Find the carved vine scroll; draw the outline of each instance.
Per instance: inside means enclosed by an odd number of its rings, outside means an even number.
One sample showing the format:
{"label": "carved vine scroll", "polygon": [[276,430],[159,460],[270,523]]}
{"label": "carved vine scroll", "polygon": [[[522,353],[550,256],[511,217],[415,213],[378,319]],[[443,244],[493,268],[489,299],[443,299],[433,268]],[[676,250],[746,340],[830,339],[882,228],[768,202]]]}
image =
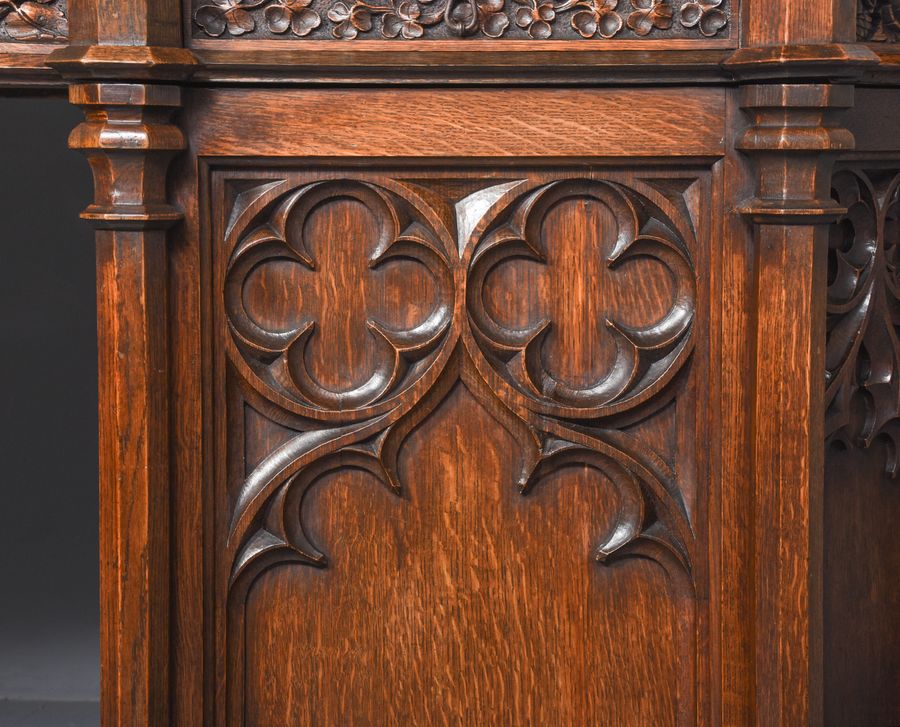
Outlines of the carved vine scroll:
{"label": "carved vine scroll", "polygon": [[731,13],[727,0],[218,0],[194,0],[193,24],[196,37],[332,38],[336,39],[377,38],[403,40],[453,38],[583,39],[644,38],[711,38],[724,35]]}
{"label": "carved vine scroll", "polygon": [[833,228],[829,253],[828,332],[826,351],[826,433],[833,443],[868,448],[878,441],[884,441],[888,452],[886,470],[892,477],[898,474],[898,447],[900,443],[900,282],[897,256],[900,251],[900,174],[854,167],[839,171],[833,180],[834,196],[840,204],[848,207],[846,218]]}

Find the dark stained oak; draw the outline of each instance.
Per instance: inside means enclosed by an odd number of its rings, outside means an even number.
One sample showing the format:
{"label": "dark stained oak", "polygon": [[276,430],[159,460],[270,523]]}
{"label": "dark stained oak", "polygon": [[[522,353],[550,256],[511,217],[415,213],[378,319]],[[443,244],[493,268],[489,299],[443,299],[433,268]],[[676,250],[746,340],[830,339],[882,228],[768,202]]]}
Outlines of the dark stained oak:
{"label": "dark stained oak", "polygon": [[17,92],[67,91],[86,116],[69,138],[94,171],[94,201],[82,215],[97,228],[101,473],[102,714],[104,727],[246,727],[439,725],[893,727],[900,724],[900,542],[896,537],[900,400],[900,102],[898,0],[438,0],[423,4],[397,0],[17,0],[0,4],[0,87]]}

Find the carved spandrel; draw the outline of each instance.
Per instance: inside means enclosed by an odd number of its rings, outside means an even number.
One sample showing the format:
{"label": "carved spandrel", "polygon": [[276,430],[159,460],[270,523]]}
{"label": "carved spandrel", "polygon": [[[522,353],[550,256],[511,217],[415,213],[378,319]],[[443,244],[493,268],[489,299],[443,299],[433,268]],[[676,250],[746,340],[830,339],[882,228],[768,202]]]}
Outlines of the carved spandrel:
{"label": "carved spandrel", "polygon": [[306,38],[348,40],[371,38],[402,40],[467,38],[488,40],[501,38],[541,40],[689,38],[701,39],[727,36],[734,0],[326,0],[193,0],[192,29],[194,37],[296,39]]}
{"label": "carved spandrel", "polygon": [[[682,667],[685,645],[678,642],[671,623],[693,607],[687,594],[683,601],[671,594],[659,566],[648,560],[635,560],[620,568],[598,568],[586,560],[616,521],[619,505],[605,472],[573,466],[550,473],[526,499],[508,485],[516,476],[520,444],[469,392],[458,386],[406,441],[402,458],[415,473],[401,498],[389,493],[366,474],[345,468],[326,475],[304,500],[304,515],[311,539],[327,548],[330,569],[272,568],[259,578],[247,603],[247,675],[266,669],[267,680],[249,680],[245,701],[248,725],[355,724],[359,725],[434,724],[628,724],[637,703],[614,699],[616,693],[645,684],[649,672],[670,686],[640,703],[641,716],[657,727],[676,724],[673,688]],[[341,634],[368,634],[347,650],[344,638],[322,638],[334,630]],[[337,691],[353,695],[342,712],[328,696]],[[421,699],[423,686],[441,679],[442,688]],[[478,436],[459,437],[459,429],[490,434],[489,442]],[[315,714],[301,705],[311,703],[323,706]],[[550,652],[565,655],[556,664]]]}

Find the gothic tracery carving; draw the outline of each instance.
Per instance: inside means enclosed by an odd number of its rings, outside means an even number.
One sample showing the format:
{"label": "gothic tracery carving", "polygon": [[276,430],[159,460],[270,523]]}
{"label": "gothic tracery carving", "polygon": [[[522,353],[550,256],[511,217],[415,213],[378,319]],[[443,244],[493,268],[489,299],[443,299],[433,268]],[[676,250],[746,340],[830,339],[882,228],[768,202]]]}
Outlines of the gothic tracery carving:
{"label": "gothic tracery carving", "polygon": [[826,360],[826,433],[833,442],[866,448],[880,439],[888,445],[886,470],[895,477],[898,471],[898,448],[900,438],[900,282],[897,256],[900,252],[900,175],[851,167],[838,171],[833,182],[835,198],[849,209],[845,219],[833,227],[830,247]]}
{"label": "gothic tracery carving", "polygon": [[897,42],[900,38],[900,0],[859,0],[857,16],[857,35],[859,40],[864,41],[887,42]]}
{"label": "gothic tracery carving", "polygon": [[[685,235],[691,223],[671,221],[680,212],[659,195],[656,202],[628,187],[609,181],[567,180],[542,184],[500,184],[481,220],[472,226],[462,250],[442,217],[402,185],[342,179],[302,185],[286,193],[280,183],[268,183],[238,198],[227,245],[232,250],[225,274],[224,305],[233,343],[227,348],[232,365],[266,405],[309,423],[252,469],[235,499],[227,546],[232,580],[249,578],[272,563],[287,560],[322,567],[326,556],[311,542],[297,516],[308,488],[328,472],[347,467],[368,471],[395,493],[403,489],[396,457],[408,433],[441,402],[459,379],[500,418],[522,447],[524,467],[516,485],[525,496],[549,473],[572,462],[596,469],[618,491],[619,520],[595,550],[596,559],[605,562],[628,556],[650,557],[681,578],[690,571],[693,536],[674,472],[646,444],[605,424],[609,416],[656,406],[653,401],[685,364],[691,352],[695,275]],[[661,267],[672,281],[672,299],[667,303],[650,296],[662,314],[645,329],[609,321],[604,346],[613,351],[611,369],[596,386],[569,390],[542,362],[540,340],[549,328],[545,322],[524,331],[506,328],[487,314],[482,300],[493,268],[525,257],[544,265],[542,230],[548,215],[569,200],[604,207],[617,229],[603,254],[612,276],[625,261],[643,271]],[[369,321],[370,349],[385,348],[375,375],[360,387],[328,391],[317,383],[304,355],[314,328],[315,309],[298,316],[281,307],[284,324],[267,327],[264,315],[253,315],[246,291],[254,274],[275,261],[313,274],[317,268],[304,220],[334,199],[360,203],[378,222],[369,270],[395,255],[426,268],[435,284],[434,307],[414,329],[391,331],[376,321]],[[356,285],[349,279],[332,289],[332,304],[342,306],[341,295]]]}

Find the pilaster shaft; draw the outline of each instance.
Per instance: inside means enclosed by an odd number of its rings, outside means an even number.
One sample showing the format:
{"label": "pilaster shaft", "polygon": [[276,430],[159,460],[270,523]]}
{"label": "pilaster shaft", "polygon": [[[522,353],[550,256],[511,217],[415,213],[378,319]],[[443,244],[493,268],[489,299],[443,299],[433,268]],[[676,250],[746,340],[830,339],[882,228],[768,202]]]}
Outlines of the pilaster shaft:
{"label": "pilaster shaft", "polygon": [[756,722],[762,725],[819,725],[822,721],[822,546],[824,349],[828,226],[845,212],[830,196],[830,180],[834,154],[854,148],[852,135],[838,124],[838,114],[853,104],[853,87],[822,84],[770,84],[742,88],[742,106],[749,116],[749,125],[736,144],[754,163],[758,191],[738,209],[754,224],[756,268],[755,390],[751,447],[755,493]]}
{"label": "pilaster shaft", "polygon": [[170,521],[167,328],[166,317],[167,283],[166,228],[180,220],[181,214],[166,203],[166,172],[172,156],[185,145],[183,135],[170,119],[180,104],[180,88],[163,86],[94,84],[72,86],[70,100],[84,108],[87,120],[72,132],[70,145],[86,154],[95,175],[95,200],[82,215],[97,227],[101,482],[101,645],[102,715],[104,727],[162,727],[169,724],[169,525]]}

